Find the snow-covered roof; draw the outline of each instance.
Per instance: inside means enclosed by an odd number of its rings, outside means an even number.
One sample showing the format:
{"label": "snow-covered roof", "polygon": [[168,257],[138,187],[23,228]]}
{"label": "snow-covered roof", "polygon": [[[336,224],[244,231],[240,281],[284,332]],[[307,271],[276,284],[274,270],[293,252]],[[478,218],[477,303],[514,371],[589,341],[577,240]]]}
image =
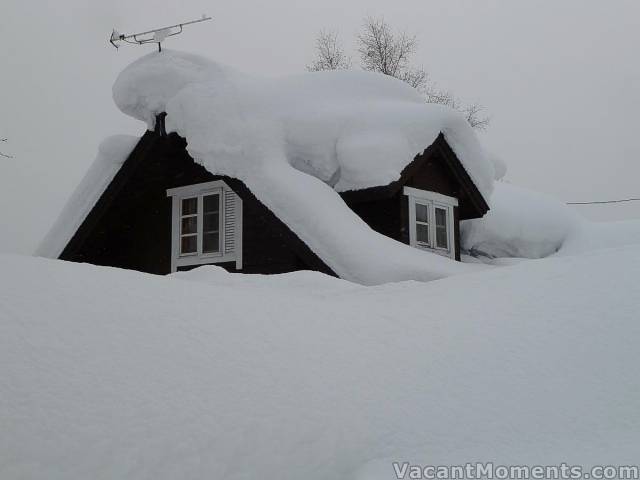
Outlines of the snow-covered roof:
{"label": "snow-covered roof", "polygon": [[118,77],[113,88],[114,101],[123,112],[145,122],[152,129],[158,114],[166,112],[166,131],[177,133],[186,139],[188,153],[211,173],[239,179],[334,271],[343,278],[368,284],[411,279],[428,280],[463,271],[465,267],[442,257],[412,248],[375,232],[346,206],[337,192],[386,185],[398,179],[402,170],[442,133],[482,195],[488,200],[493,187],[493,165],[486,157],[473,131],[462,115],[446,107],[426,104],[415,90],[403,82],[383,75],[359,71],[318,72],[274,78],[261,78],[245,74],[200,56],[167,50],[145,56],[129,65]]}
{"label": "snow-covered roof", "polygon": [[254,153],[258,153],[269,163],[281,160],[330,184],[338,191],[353,190],[388,184],[398,179],[402,170],[442,132],[485,199],[489,198],[493,182],[493,165],[486,159],[475,134],[461,114],[447,107],[425,103],[417,91],[403,82],[385,75],[359,71],[333,71],[310,73],[274,78],[260,78],[244,74],[200,56],[170,51],[145,56],[127,67],[119,76],[113,88],[114,101],[123,112],[146,122],[152,129],[157,114],[167,112],[167,130],[178,132],[187,139],[189,152],[215,173],[237,173],[233,177],[242,177],[246,168],[254,169]]}
{"label": "snow-covered roof", "polygon": [[36,251],[36,255],[51,258],[58,258],[64,249],[102,194],[108,186],[137,143],[140,138],[128,135],[114,135],[105,139],[99,146],[96,158],[83,178],[67,201],[61,213],[41,243]]}

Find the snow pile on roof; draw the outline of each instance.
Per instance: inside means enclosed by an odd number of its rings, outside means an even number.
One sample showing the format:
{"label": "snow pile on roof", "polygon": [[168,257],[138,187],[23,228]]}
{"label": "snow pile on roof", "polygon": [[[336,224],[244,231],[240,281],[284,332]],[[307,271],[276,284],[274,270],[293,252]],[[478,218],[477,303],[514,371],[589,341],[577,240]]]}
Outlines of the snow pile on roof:
{"label": "snow pile on roof", "polygon": [[640,244],[640,221],[633,221],[606,223],[589,222],[564,203],[550,196],[503,182],[496,182],[493,195],[490,200],[490,210],[483,218],[464,221],[461,225],[461,248],[471,254],[496,258],[512,257],[527,258],[540,258],[555,254],[567,255],[605,248],[609,248],[633,244]]}
{"label": "snow pile on roof", "polygon": [[100,144],[96,158],[83,178],[70,197],[58,218],[54,223],[52,227],[37,249],[36,255],[52,258],[58,257],[114,177],[139,140],[139,137],[127,135],[116,135],[107,138]]}
{"label": "snow pile on roof", "polygon": [[[545,259],[424,284],[411,282],[366,288],[305,272],[266,278],[224,274],[214,267],[169,277],[25,257],[0,256],[0,478],[165,479],[187,478],[345,480],[395,479],[391,461],[428,465],[464,464],[469,461],[491,461],[500,464],[636,464],[640,447],[640,323],[640,283],[640,246],[579,256]],[[233,277],[227,286],[218,277]]]}
{"label": "snow pile on roof", "polygon": [[212,173],[238,178],[341,277],[367,284],[411,279],[429,280],[464,271],[465,267],[433,254],[418,251],[374,232],[347,207],[336,192],[385,185],[399,178],[400,172],[442,132],[482,194],[488,199],[492,189],[494,172],[471,128],[460,114],[446,107],[425,104],[416,91],[401,81],[383,75],[352,71],[310,73],[273,79],[248,76],[199,56],[169,51],[144,56],[126,68],[119,76],[113,88],[114,101],[122,111],[153,126],[157,113],[167,112],[166,128],[186,138],[190,155]]}
{"label": "snow pile on roof", "polygon": [[[416,91],[405,83],[385,75],[354,71],[316,72],[277,78],[259,78],[247,75],[199,56],[171,51],[149,54],[133,63],[120,74],[113,88],[114,100],[122,111],[153,126],[157,113],[168,113],[167,127],[187,137],[190,151],[198,154],[205,166],[217,169],[230,168],[225,162],[254,163],[260,159],[247,157],[260,153],[280,157],[263,159],[266,163],[285,159],[292,165],[321,179],[342,191],[385,185],[399,178],[401,170],[436,139],[441,130],[485,198],[490,197],[493,181],[492,165],[486,159],[474,133],[461,114],[446,107],[426,104]],[[237,165],[240,174],[253,165]]]}

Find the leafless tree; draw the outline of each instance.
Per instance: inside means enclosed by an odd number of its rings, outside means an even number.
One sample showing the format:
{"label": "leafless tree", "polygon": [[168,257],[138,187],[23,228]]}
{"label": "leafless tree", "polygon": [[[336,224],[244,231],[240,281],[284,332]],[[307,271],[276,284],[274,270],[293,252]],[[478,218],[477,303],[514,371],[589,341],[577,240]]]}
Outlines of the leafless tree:
{"label": "leafless tree", "polygon": [[417,38],[402,32],[394,32],[384,20],[368,17],[364,21],[362,32],[358,35],[359,49],[362,66],[365,70],[378,72],[395,77],[406,82],[424,94],[427,102],[445,105],[464,113],[471,126],[477,129],[486,129],[491,119],[483,113],[485,108],[477,104],[465,105],[449,91],[439,89],[432,83],[428,74],[422,67],[417,68],[411,67],[411,59],[417,47]]}
{"label": "leafless tree", "polygon": [[[467,120],[472,127],[481,130],[487,129],[491,119],[484,114],[484,107],[475,103],[466,105],[450,92],[437,88],[424,68],[412,66],[411,61],[418,45],[416,37],[403,32],[396,32],[381,18],[368,17],[364,20],[361,32],[357,35],[358,51],[361,61],[361,67],[365,70],[377,72],[397,78],[409,84],[423,94],[427,103],[442,104],[459,111],[465,115]],[[336,32],[321,31],[316,41],[317,59],[306,68],[310,71],[346,69],[351,68],[352,63],[339,42]]]}
{"label": "leafless tree", "polygon": [[307,71],[340,70],[350,69],[352,64],[351,60],[345,53],[339,41],[337,33],[325,31],[321,31],[316,40],[316,59],[312,64],[307,66]]}
{"label": "leafless tree", "polygon": [[490,117],[484,114],[485,107],[481,105],[476,103],[472,103],[464,107],[463,112],[466,114],[468,123],[474,128],[481,130],[485,130],[489,126],[491,119]]}
{"label": "leafless tree", "polygon": [[[0,157],[9,158],[14,158],[10,155],[6,154],[1,151],[0,152]],[[0,142],[7,142],[7,138],[0,138]]]}
{"label": "leafless tree", "polygon": [[358,51],[360,55],[362,67],[366,70],[378,72],[403,80],[422,92],[428,86],[429,78],[425,70],[421,68],[411,68],[410,59],[417,46],[416,36],[410,36],[405,33],[399,33],[393,32],[387,23],[382,19],[367,17],[364,22],[362,32],[357,36],[359,45]]}
{"label": "leafless tree", "polygon": [[459,111],[465,115],[468,122],[472,127],[481,130],[485,130],[489,125],[491,118],[484,114],[485,109],[482,105],[475,103],[465,105],[450,92],[445,90],[441,90],[430,84],[426,89],[426,99],[427,103],[431,103],[444,105]]}

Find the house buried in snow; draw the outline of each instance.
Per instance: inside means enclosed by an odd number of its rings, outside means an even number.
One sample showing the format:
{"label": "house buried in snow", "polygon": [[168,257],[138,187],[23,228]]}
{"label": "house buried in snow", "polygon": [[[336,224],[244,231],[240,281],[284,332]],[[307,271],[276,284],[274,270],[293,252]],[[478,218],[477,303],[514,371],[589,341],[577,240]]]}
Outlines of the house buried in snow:
{"label": "house buried in snow", "polygon": [[42,256],[163,274],[209,264],[245,273],[280,273],[304,269],[315,270],[367,284],[410,279],[427,280],[463,271],[465,266],[451,261],[460,259],[459,221],[484,216],[493,184],[493,165],[486,159],[473,131],[459,113],[438,105],[427,105],[410,87],[392,78],[364,72],[320,72],[274,79],[257,79],[191,54],[166,51],[141,58],[123,71],[114,85],[114,99],[122,111],[148,123],[148,131],[139,139],[118,136],[104,143],[96,160],[38,250]]}

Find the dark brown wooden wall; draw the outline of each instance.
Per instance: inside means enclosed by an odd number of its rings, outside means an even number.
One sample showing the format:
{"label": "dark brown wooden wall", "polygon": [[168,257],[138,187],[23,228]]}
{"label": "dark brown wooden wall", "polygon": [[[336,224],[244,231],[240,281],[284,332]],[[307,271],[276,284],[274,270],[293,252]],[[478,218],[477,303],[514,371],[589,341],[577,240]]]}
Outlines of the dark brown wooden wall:
{"label": "dark brown wooden wall", "polygon": [[[409,245],[408,197],[400,190],[396,193],[389,197],[366,201],[361,198],[351,198],[348,194],[343,196],[347,204],[369,225],[376,231]],[[441,194],[459,198],[463,195],[458,184],[446,166],[442,157],[436,152],[424,158],[417,158],[424,161],[407,180],[405,185],[414,188],[436,192]],[[455,258],[460,261],[460,248],[459,209],[455,207],[453,221],[456,246]]]}
{"label": "dark brown wooden wall", "polygon": [[[132,154],[119,173],[127,176],[117,193],[107,190],[101,199],[103,212],[90,218],[91,226],[83,225],[62,254],[61,259],[136,270],[150,273],[165,274],[170,272],[171,260],[171,199],[166,196],[166,189],[222,179],[243,199],[243,273],[281,273],[304,269],[322,271],[329,274],[334,273],[321,261],[238,180],[213,175],[190,158],[185,149],[185,142],[176,135],[153,138],[153,134],[148,133],[149,145],[146,151]],[[236,263],[224,263],[223,267],[233,271]]]}
{"label": "dark brown wooden wall", "polygon": [[[171,199],[166,196],[167,189],[220,179],[224,180],[243,200],[243,273],[281,273],[304,269],[321,271],[330,274],[335,274],[238,180],[213,175],[190,158],[185,149],[185,141],[176,135],[161,136],[157,133],[146,133],[61,255],[61,259],[129,269],[158,274],[169,274],[171,262]],[[400,188],[394,195],[375,198],[342,195],[346,203],[375,230],[385,235],[408,244],[408,200]],[[417,166],[406,180],[406,185],[461,198],[464,194],[439,155],[432,150],[430,155],[418,158]],[[456,208],[454,218],[456,245],[456,258],[459,259],[459,224],[460,210]],[[220,265],[232,272],[235,268],[235,262]]]}

